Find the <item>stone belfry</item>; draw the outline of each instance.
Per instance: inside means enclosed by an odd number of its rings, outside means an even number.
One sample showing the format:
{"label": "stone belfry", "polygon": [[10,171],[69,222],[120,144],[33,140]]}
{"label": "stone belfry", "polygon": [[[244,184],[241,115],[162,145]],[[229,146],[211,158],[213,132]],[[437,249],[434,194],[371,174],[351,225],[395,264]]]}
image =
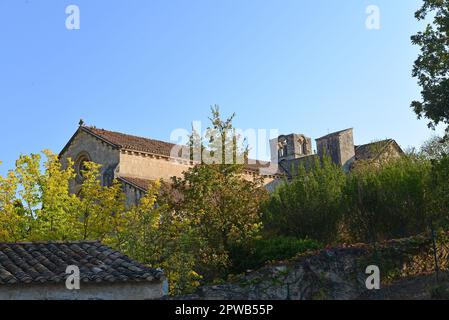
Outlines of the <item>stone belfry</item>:
{"label": "stone belfry", "polygon": [[290,134],[288,135],[282,135],[277,138],[271,140],[271,151],[272,161],[275,161],[277,159],[278,162],[284,161],[288,161],[304,157],[312,154],[312,139],[302,134]]}

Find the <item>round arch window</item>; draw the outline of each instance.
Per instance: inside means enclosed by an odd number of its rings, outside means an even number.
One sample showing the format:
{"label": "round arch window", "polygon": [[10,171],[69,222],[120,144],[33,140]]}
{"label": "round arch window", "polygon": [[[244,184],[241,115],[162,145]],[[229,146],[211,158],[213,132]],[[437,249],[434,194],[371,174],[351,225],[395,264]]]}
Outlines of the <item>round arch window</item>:
{"label": "round arch window", "polygon": [[78,156],[76,161],[75,164],[75,168],[77,176],[77,181],[81,183],[84,178],[84,172],[86,171],[87,167],[86,168],[86,163],[91,161],[89,156],[87,153],[83,153]]}

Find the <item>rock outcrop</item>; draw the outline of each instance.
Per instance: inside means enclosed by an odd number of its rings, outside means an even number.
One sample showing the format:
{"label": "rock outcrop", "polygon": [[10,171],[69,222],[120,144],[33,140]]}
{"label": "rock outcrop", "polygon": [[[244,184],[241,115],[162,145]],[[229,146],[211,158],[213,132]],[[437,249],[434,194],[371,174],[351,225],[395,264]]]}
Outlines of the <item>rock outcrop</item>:
{"label": "rock outcrop", "polygon": [[264,299],[277,300],[340,299],[356,299],[366,290],[364,269],[357,265],[360,257],[366,256],[366,250],[358,248],[334,249],[322,251],[318,254],[300,258],[292,261],[273,264],[241,277],[237,282],[227,284],[201,287],[195,294],[179,298],[183,299],[201,299],[212,300],[216,299],[233,300],[259,300]]}
{"label": "rock outcrop", "polygon": [[[365,272],[368,265],[375,265],[379,267],[381,275],[381,287],[385,289],[397,280],[428,274],[434,272],[434,258],[431,238],[424,236],[390,241],[373,245],[360,244],[346,247],[327,249],[300,256],[285,262],[273,263],[259,270],[240,276],[230,283],[218,285],[200,287],[194,294],[175,298],[183,300],[328,300],[378,299],[389,298],[384,296],[389,290],[378,291],[368,290],[365,283],[368,276]],[[437,255],[446,263],[439,265],[443,270],[447,269],[448,251],[444,243],[438,241],[437,248]]]}

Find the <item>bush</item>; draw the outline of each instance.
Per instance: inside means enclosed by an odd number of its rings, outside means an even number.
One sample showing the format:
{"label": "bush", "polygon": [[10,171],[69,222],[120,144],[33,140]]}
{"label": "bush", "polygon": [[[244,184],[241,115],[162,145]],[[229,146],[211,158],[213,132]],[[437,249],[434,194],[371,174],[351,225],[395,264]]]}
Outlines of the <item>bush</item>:
{"label": "bush", "polygon": [[428,225],[428,192],[430,168],[429,162],[415,157],[405,157],[403,158],[378,165],[380,166],[364,165],[348,175],[343,200],[345,209],[344,224],[349,234],[349,238],[353,241],[371,242],[414,235],[425,231]]}
{"label": "bush", "polygon": [[429,213],[433,221],[435,226],[448,230],[449,228],[449,155],[443,155],[440,160],[432,160],[431,177],[430,181],[429,194],[430,199],[429,202]]}
{"label": "bush", "polygon": [[292,237],[302,239],[309,238],[328,244],[339,242],[373,242],[416,235],[427,231],[432,222],[434,229],[447,229],[449,225],[449,157],[443,155],[436,159],[431,159],[415,154],[388,161],[358,163],[354,170],[345,175],[341,168],[331,163],[329,159],[318,160],[307,171],[301,166],[298,171],[298,175],[289,183],[283,183],[263,206],[263,220],[265,235]]}
{"label": "bush", "polygon": [[278,237],[270,239],[264,239],[255,241],[252,248],[234,247],[231,252],[231,256],[233,263],[233,273],[240,273],[249,270],[257,269],[264,266],[267,262],[274,261],[280,261],[288,259],[307,251],[321,249],[322,245],[315,241],[307,239],[303,240],[292,237]]}
{"label": "bush", "polygon": [[282,184],[275,192],[270,199],[264,206],[264,213],[263,220],[266,232],[279,235],[293,237],[300,239],[310,238],[327,243],[335,241],[342,212],[341,207],[341,201],[345,184],[345,174],[340,167],[332,163],[331,158],[325,157],[322,162],[317,158],[308,171],[302,165],[298,169],[298,175],[289,183]]}

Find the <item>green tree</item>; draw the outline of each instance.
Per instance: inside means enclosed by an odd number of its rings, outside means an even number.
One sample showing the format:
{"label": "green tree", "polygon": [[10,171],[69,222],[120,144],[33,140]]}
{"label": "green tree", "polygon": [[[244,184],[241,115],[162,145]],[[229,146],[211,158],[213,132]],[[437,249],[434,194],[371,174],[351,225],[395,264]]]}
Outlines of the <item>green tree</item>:
{"label": "green tree", "polygon": [[43,160],[40,154],[23,155],[17,160],[15,169],[10,171],[6,178],[0,177],[0,223],[2,227],[0,234],[2,241],[77,240],[100,240],[106,243],[118,243],[116,230],[124,223],[125,202],[121,187],[117,182],[110,187],[102,186],[99,177],[99,165],[92,163],[86,163],[86,169],[83,174],[84,182],[78,197],[69,192],[69,184],[75,177],[72,160],[63,166],[56,155],[47,150],[43,152],[47,159]]}
{"label": "green tree", "polygon": [[417,157],[405,157],[394,161],[384,162],[377,166],[368,165],[360,166],[348,176],[344,194],[345,204],[345,225],[349,234],[349,240],[357,242],[372,242],[395,238],[401,238],[417,234],[426,231],[429,221],[428,211],[429,205],[429,184],[430,162]]}
{"label": "green tree", "polygon": [[160,206],[156,204],[159,195],[161,182],[157,181],[150,185],[148,190],[144,197],[141,198],[139,204],[130,208],[125,214],[125,222],[120,230],[117,230],[118,244],[121,251],[141,262],[155,268],[163,268],[169,282],[169,288],[170,294],[174,295],[192,292],[199,284],[200,276],[193,270],[195,263],[193,255],[190,248],[192,238],[189,231],[190,227],[188,221],[184,220],[174,212],[170,210],[164,205]]}
{"label": "green tree", "polygon": [[111,186],[102,186],[100,176],[100,165],[92,162],[86,162],[83,172],[83,180],[79,194],[76,198],[76,210],[79,216],[76,222],[82,225],[75,228],[79,233],[77,237],[84,240],[98,240],[108,244],[117,242],[117,236],[122,228],[125,221],[125,196],[122,190],[122,186],[118,181],[114,181]]}
{"label": "green tree", "polygon": [[262,178],[252,178],[245,176],[244,165],[236,160],[245,158],[245,147],[238,145],[238,139],[232,125],[234,115],[222,121],[217,105],[212,108],[211,126],[207,134],[207,144],[203,146],[206,156],[201,158],[201,163],[186,171],[181,178],[174,178],[171,185],[164,194],[163,200],[176,215],[183,221],[188,221],[189,246],[185,248],[195,256],[195,269],[207,282],[223,278],[232,264],[229,253],[233,246],[239,244],[248,244],[259,235],[261,227],[261,217],[260,202],[268,195],[263,187]]}
{"label": "green tree", "polygon": [[21,203],[18,203],[16,198],[18,190],[18,180],[14,172],[10,171],[6,177],[0,176],[0,242],[17,241],[24,239],[27,233],[26,222],[24,211],[21,207]]}
{"label": "green tree", "polygon": [[[433,23],[428,23],[424,31],[418,33],[411,38],[413,44],[420,46],[421,53],[414,64],[413,72],[413,76],[417,78],[420,86],[422,87],[421,95],[422,97],[421,101],[412,101],[412,107],[420,119],[423,116],[430,120],[429,127],[433,128],[440,123],[449,124],[449,0],[424,0],[422,7],[416,12],[415,17],[419,20],[424,20],[429,17],[433,17]],[[447,126],[446,133],[449,134],[449,126]]]}
{"label": "green tree", "polygon": [[437,136],[434,136],[425,142],[422,146],[420,150],[419,155],[423,156],[426,159],[431,160],[435,160],[440,159],[446,155],[449,155],[449,139],[445,139]]}
{"label": "green tree", "polygon": [[301,164],[298,169],[298,173],[290,183],[285,183],[278,187],[264,207],[264,220],[265,228],[268,233],[294,237],[300,239],[311,238],[324,243],[330,243],[337,240],[339,225],[342,215],[341,206],[341,200],[345,183],[345,175],[341,168],[333,163],[329,157],[324,157],[322,162],[318,157],[307,171]]}
{"label": "green tree", "polygon": [[14,227],[20,235],[20,238],[14,237],[14,241],[25,240],[62,240],[73,237],[71,221],[73,211],[70,209],[74,203],[75,197],[69,194],[68,186],[69,180],[74,176],[72,167],[63,170],[56,155],[46,150],[42,152],[47,157],[41,168],[41,154],[21,155],[17,161],[15,170],[8,173],[9,177],[15,177],[15,188],[17,192],[13,197],[15,213],[11,214],[21,218],[14,222]]}

